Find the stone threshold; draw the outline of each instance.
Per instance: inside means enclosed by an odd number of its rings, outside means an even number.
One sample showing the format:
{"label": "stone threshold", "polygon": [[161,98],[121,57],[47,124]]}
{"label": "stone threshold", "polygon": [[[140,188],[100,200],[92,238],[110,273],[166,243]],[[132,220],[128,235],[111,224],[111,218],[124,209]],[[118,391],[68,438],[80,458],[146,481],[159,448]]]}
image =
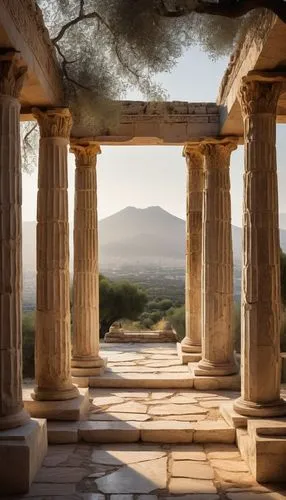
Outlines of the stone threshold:
{"label": "stone threshold", "polygon": [[178,389],[187,388],[189,389],[193,387],[193,381],[191,377],[188,373],[174,373],[170,374],[154,373],[150,374],[133,372],[134,373],[117,373],[110,375],[106,374],[99,377],[73,377],[73,382],[83,387],[89,386],[95,388],[130,388],[134,389],[138,388],[155,389]]}
{"label": "stone threshold", "polygon": [[73,382],[80,387],[101,388],[107,388],[150,389],[182,389],[184,388],[202,390],[240,390],[240,375],[222,376],[197,376],[193,374],[193,362],[189,366],[190,373],[183,373],[177,372],[169,374],[153,373],[152,374],[135,372],[129,373],[121,373],[105,374],[101,376],[79,377],[72,377]]}
{"label": "stone threshold", "polygon": [[76,443],[82,441],[89,443],[128,443],[132,442],[169,443],[235,443],[235,429],[223,421],[203,421],[194,423],[175,421],[156,420],[158,421],[146,422],[120,421],[116,422],[98,421],[84,421],[76,423],[65,422],[48,422],[48,439],[50,444],[71,443]]}
{"label": "stone threshold", "polygon": [[80,394],[79,397],[73,399],[60,401],[41,401],[33,400],[27,390],[23,391],[23,400],[25,409],[29,412],[32,417],[39,418],[45,418],[48,420],[76,421],[85,418],[88,413],[90,407],[89,392],[87,388],[79,389]]}

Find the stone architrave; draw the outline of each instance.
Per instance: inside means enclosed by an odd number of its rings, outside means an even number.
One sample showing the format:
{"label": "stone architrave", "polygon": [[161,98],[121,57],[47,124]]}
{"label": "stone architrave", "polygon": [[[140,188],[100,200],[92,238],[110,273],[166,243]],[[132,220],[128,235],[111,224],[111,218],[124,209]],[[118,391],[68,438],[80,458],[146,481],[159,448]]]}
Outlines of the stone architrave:
{"label": "stone architrave", "polygon": [[235,362],[234,355],[232,325],[233,297],[233,263],[231,217],[230,178],[229,170],[231,153],[237,146],[237,140],[224,139],[218,142],[201,144],[201,151],[204,156],[205,181],[203,196],[203,220],[202,283],[202,359],[195,370],[195,375],[214,376],[225,376],[237,373],[238,368]]}
{"label": "stone architrave", "polygon": [[18,99],[23,83],[27,68],[17,66],[16,58],[12,55],[0,56],[0,215],[0,332],[0,431],[24,425],[30,418],[27,412],[23,409],[22,394],[22,215],[21,211],[22,199],[20,136],[20,104]]}
{"label": "stone architrave", "polygon": [[201,283],[202,261],[202,207],[204,182],[203,157],[198,146],[193,146],[190,144],[185,147],[183,153],[186,158],[187,174],[187,192],[186,215],[186,274],[185,283],[186,335],[181,343],[182,351],[188,353],[201,353]]}
{"label": "stone architrave", "polygon": [[99,281],[98,258],[98,229],[97,206],[97,176],[96,169],[97,155],[101,152],[98,142],[80,140],[71,142],[71,150],[75,155],[76,164],[75,179],[74,235],[74,264],[73,287],[73,339],[72,376],[92,376],[102,374],[105,362],[99,355]]}
{"label": "stone architrave", "polygon": [[282,88],[283,77],[275,77],[270,73],[268,77],[250,76],[243,78],[239,96],[244,122],[245,156],[243,217],[243,262],[242,285],[242,396],[234,404],[234,409],[242,415],[268,417],[286,414],[286,404],[280,397],[280,310],[281,306],[280,289],[280,258],[277,179],[276,152],[276,111],[278,99]]}
{"label": "stone architrave", "polygon": [[63,400],[75,398],[79,395],[78,390],[72,383],[71,374],[71,344],[69,252],[68,204],[67,151],[72,120],[69,110],[65,108],[56,108],[44,112],[37,109],[32,109],[40,127],[40,136],[37,211],[37,297],[35,359],[36,387],[32,397],[37,400]]}

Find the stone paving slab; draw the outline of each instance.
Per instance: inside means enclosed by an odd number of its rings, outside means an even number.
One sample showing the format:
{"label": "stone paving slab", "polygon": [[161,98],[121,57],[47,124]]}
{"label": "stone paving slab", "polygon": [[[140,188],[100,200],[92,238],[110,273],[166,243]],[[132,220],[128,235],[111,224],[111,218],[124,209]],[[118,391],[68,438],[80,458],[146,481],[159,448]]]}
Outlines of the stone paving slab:
{"label": "stone paving slab", "polygon": [[55,445],[49,447],[48,454],[28,494],[9,497],[13,500],[27,499],[48,500],[214,500],[281,500],[285,498],[286,484],[274,485],[261,485],[255,481],[239,453],[238,448],[234,445],[209,444],[205,445],[160,445],[139,443],[129,444],[120,444],[90,445],[82,443],[75,445]]}
{"label": "stone paving slab", "polygon": [[[225,389],[230,388],[236,389],[240,387],[240,377],[195,377],[189,366],[182,363],[182,359],[178,354],[177,345],[171,343],[159,344],[154,347],[154,344],[146,343],[139,344],[135,343],[124,343],[106,344],[102,343],[100,352],[101,356],[108,359],[107,367],[103,376],[94,376],[90,377],[88,382],[90,387],[124,387],[129,388],[133,387],[150,388],[189,388],[194,387],[199,390],[216,389]],[[73,381],[83,387],[79,377],[75,377]]]}

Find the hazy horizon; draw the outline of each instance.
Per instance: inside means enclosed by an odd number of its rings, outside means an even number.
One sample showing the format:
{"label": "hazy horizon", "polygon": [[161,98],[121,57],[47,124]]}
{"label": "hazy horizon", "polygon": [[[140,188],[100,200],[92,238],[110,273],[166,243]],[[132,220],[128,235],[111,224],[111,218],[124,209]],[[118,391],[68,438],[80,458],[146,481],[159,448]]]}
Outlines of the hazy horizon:
{"label": "hazy horizon", "polygon": [[[160,208],[165,211],[169,214],[180,219],[181,220],[185,222],[186,221],[186,217],[179,217],[175,214],[165,209],[159,205],[151,205],[147,207],[137,207],[133,205],[129,205],[124,207],[118,211],[106,216],[102,218],[98,218],[99,223],[100,222],[128,208],[132,208],[140,210],[145,210],[151,208]],[[24,220],[21,222],[26,223],[34,223],[37,221],[35,220]],[[286,217],[286,212],[279,212],[280,217],[282,215]],[[241,225],[237,225],[232,223],[232,225],[241,228],[243,227]],[[72,225],[73,221],[74,220],[69,220],[69,224]]]}
{"label": "hazy horizon", "polygon": [[[186,168],[181,146],[119,146],[102,146],[102,154],[98,156],[97,168],[98,202],[98,215],[101,220],[119,211],[127,206],[135,206],[141,208],[158,205],[170,213],[184,220],[186,212]],[[186,52],[172,72],[158,75],[157,79],[169,93],[169,100],[180,100],[194,102],[215,102],[219,86],[228,62],[228,58],[223,58],[216,61],[210,60],[207,54],[195,47]],[[241,228],[242,214],[243,167],[243,145],[231,154],[231,167],[230,171],[231,179],[232,223]],[[24,221],[36,221],[37,174],[35,170],[31,175],[23,173],[23,203],[22,212]],[[284,167],[286,156],[285,125],[277,125],[277,154],[280,212],[286,214],[286,198],[284,194],[284,186],[286,182],[286,171]],[[74,174],[75,168],[74,155],[70,153],[68,158],[69,172],[69,211],[70,223],[73,219],[74,201]],[[124,98],[142,100],[142,95],[138,92],[128,92]],[[195,63],[195,70],[191,71]]]}

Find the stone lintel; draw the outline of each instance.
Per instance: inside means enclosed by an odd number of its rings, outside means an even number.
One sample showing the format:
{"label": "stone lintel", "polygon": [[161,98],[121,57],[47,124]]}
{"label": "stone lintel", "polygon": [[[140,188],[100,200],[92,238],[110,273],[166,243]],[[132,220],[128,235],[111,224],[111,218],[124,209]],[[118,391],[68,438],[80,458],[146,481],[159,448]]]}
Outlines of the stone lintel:
{"label": "stone lintel", "polygon": [[281,70],[267,71],[262,71],[256,70],[250,71],[244,78],[243,76],[243,81],[257,81],[273,83],[278,82],[286,82],[286,65],[285,68],[281,68]]}
{"label": "stone lintel", "polygon": [[32,419],[26,424],[17,428],[5,431],[1,431],[0,436],[0,474],[1,494],[7,494],[26,493],[29,489],[34,477],[41,466],[44,458],[47,453],[47,425],[45,420],[40,420]]}
{"label": "stone lintel", "polygon": [[79,389],[79,396],[73,399],[57,401],[45,401],[33,400],[26,394],[24,394],[24,408],[30,413],[32,417],[41,418],[45,418],[48,420],[57,420],[76,421],[81,419],[88,413],[89,407],[89,393],[87,388]]}
{"label": "stone lintel", "polygon": [[64,102],[62,72],[56,54],[56,50],[49,36],[48,29],[46,28],[41,10],[34,0],[2,0],[0,7],[0,25],[2,46],[12,49],[21,54],[21,58],[28,67],[28,75],[21,93],[20,102],[26,106],[33,105],[54,105]]}

